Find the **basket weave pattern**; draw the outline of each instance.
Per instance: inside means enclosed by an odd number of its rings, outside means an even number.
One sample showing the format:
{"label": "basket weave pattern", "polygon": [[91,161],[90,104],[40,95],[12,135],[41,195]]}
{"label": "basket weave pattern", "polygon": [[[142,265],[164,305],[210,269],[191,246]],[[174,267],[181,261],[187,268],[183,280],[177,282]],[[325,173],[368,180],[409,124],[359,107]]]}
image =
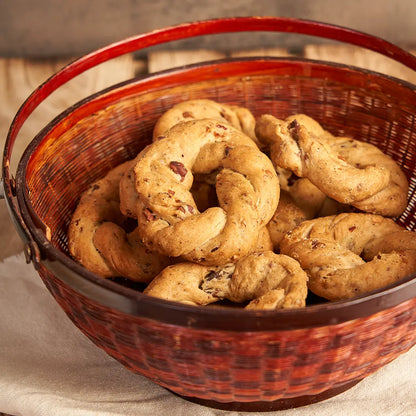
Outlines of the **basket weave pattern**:
{"label": "basket weave pattern", "polygon": [[391,361],[414,345],[416,337],[416,298],[391,309],[368,317],[339,324],[300,330],[246,332],[201,330],[166,324],[152,320],[133,317],[102,306],[77,293],[45,269],[41,269],[40,274],[47,287],[70,318],[92,341],[132,371],[142,374],[159,384],[179,394],[221,402],[262,400],[266,401],[318,394],[330,388],[335,388],[353,380],[360,380]]}

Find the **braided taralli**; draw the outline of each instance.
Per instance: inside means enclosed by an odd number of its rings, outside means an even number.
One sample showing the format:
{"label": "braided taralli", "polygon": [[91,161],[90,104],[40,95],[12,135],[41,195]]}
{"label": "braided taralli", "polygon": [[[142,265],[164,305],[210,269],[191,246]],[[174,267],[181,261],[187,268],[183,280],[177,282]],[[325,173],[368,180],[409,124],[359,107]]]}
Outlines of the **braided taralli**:
{"label": "braided taralli", "polygon": [[207,266],[190,263],[180,263],[167,267],[149,284],[144,293],[151,296],[193,305],[206,305],[225,299],[239,303],[249,302],[245,309],[269,309],[296,308],[305,306],[305,301],[307,294],[307,275],[300,267],[298,262],[288,256],[278,255],[269,250],[259,253],[254,253],[241,258],[236,263],[232,263],[221,266]]}
{"label": "braided taralli", "polygon": [[[138,196],[138,224],[144,242],[148,247],[168,256],[181,257],[187,260],[208,265],[219,265],[231,262],[249,253],[258,236],[259,231],[269,222],[277,206],[279,197],[279,186],[276,173],[269,158],[260,151],[252,140],[240,131],[227,124],[209,119],[184,122],[177,124],[168,131],[164,139],[154,142],[143,150],[136,159],[134,168],[135,186]],[[190,192],[194,174],[207,174],[213,171],[218,171],[216,178],[216,190],[220,207],[212,207],[200,213]]]}
{"label": "braided taralli", "polygon": [[320,135],[315,131],[310,130],[295,120],[281,121],[270,115],[263,115],[256,123],[256,133],[260,140],[267,142],[270,146],[272,159],[275,165],[290,170],[300,177],[306,177],[326,195],[343,204],[349,204],[363,211],[386,216],[396,216],[403,212],[407,204],[408,183],[404,174],[395,162],[373,145],[349,138],[335,137],[330,138],[325,134]]}
{"label": "braided taralli", "polygon": [[377,215],[361,213],[346,213],[333,216],[329,216],[305,221],[286,234],[280,245],[281,252],[296,259],[309,276],[309,289],[314,293],[329,300],[337,300],[350,298],[381,288],[398,281],[406,276],[416,272],[416,233],[404,229],[391,219]]}

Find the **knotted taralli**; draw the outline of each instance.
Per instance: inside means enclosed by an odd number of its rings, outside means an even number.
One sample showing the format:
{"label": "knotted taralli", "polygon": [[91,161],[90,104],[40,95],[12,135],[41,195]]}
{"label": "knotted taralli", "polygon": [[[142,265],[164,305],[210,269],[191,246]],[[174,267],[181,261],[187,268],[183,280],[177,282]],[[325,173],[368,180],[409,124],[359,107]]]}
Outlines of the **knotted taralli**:
{"label": "knotted taralli", "polygon": [[190,263],[180,263],[167,267],[151,282],[144,292],[149,295],[173,301],[195,305],[205,305],[225,299],[240,303],[250,301],[245,309],[275,309],[304,307],[307,294],[307,275],[300,267],[298,262],[288,256],[275,254],[271,251],[258,252],[240,258],[236,263],[232,263],[221,266],[207,266]]}
{"label": "knotted taralli", "polygon": [[296,259],[309,276],[309,289],[314,293],[329,300],[338,300],[354,297],[386,286],[393,283],[406,276],[416,272],[416,233],[405,230],[391,219],[377,215],[362,213],[345,213],[334,216],[322,217],[304,222],[286,234],[280,245],[281,252]]}
{"label": "knotted taralli", "polygon": [[408,183],[404,174],[395,162],[373,145],[349,138],[330,137],[327,132],[320,134],[317,128],[309,129],[303,125],[296,118],[285,121],[279,120],[271,115],[262,115],[256,123],[256,134],[259,139],[270,145],[272,159],[274,164],[282,168],[291,170],[299,177],[306,177],[326,195],[343,204],[349,204],[364,211],[385,216],[396,216],[403,212],[407,204]]}
{"label": "knotted taralli", "polygon": [[[136,159],[134,168],[135,186],[138,196],[138,225],[144,242],[148,247],[168,256],[181,257],[187,260],[208,265],[219,265],[234,261],[250,252],[260,230],[268,223],[277,207],[279,196],[279,186],[277,176],[270,159],[258,149],[254,142],[245,134],[229,125],[215,120],[208,119],[188,121],[177,124],[167,132],[164,139],[154,142],[143,150]],[[216,176],[216,190],[220,207],[211,207],[200,214],[190,191],[194,174],[207,174],[214,171],[220,171]]]}
{"label": "knotted taralli", "polygon": [[172,262],[164,256],[152,252],[145,247],[141,241],[137,226],[132,232],[126,232],[124,228],[129,228],[127,218],[120,213],[119,185],[120,179],[132,162],[126,162],[111,170],[107,175],[90,186],[82,195],[70,223],[68,233],[68,244],[71,255],[89,270],[104,278],[122,276],[135,281],[148,282],[165,267]]}

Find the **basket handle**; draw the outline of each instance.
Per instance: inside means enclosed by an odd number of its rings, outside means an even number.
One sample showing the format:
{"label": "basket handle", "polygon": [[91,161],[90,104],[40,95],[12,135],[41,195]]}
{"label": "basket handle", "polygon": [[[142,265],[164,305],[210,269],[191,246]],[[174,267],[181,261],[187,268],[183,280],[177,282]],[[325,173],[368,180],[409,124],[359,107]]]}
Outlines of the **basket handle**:
{"label": "basket handle", "polygon": [[19,212],[14,190],[14,181],[10,174],[10,161],[14,144],[22,126],[30,115],[50,94],[69,81],[87,70],[116,57],[153,46],[174,41],[198,36],[227,33],[256,31],[293,33],[320,37],[362,47],[379,53],[395,60],[416,71],[416,57],[397,46],[383,39],[358,31],[335,25],[315,21],[280,17],[269,17],[236,17],[215,19],[182,24],[137,35],[109,45],[88,54],[70,63],[52,76],[35,90],[26,100],[19,109],[12,123],[7,136],[3,155],[2,174],[5,199],[13,215],[13,219],[26,243],[32,242],[29,232]]}

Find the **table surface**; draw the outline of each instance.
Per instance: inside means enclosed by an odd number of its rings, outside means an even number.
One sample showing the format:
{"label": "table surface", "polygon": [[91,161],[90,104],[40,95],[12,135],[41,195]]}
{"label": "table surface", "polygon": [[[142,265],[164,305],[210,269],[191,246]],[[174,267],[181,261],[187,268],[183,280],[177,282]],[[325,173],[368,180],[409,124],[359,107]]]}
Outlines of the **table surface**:
{"label": "table surface", "polygon": [[[203,51],[160,51],[149,54],[146,60],[137,61],[131,55],[119,58],[88,72],[82,75],[61,89],[57,96],[51,96],[40,109],[36,111],[23,128],[16,146],[16,154],[20,153],[35,134],[56,115],[61,111],[85,96],[100,90],[117,82],[131,78],[136,75],[159,70],[178,65],[225,57],[216,51],[201,50]],[[39,61],[34,61],[23,59],[0,59],[0,144],[3,149],[8,128],[14,115],[26,97],[39,85],[51,75],[73,58],[66,59]],[[328,60],[362,67],[398,77],[416,84],[416,74],[412,71],[383,56],[354,47],[333,45],[309,45],[302,51],[302,55],[307,58]],[[6,205],[3,200],[0,204],[0,261],[22,251],[23,245],[17,232],[11,221]],[[286,50],[280,48],[251,51],[240,51],[231,55],[257,55],[284,56],[288,55]]]}

